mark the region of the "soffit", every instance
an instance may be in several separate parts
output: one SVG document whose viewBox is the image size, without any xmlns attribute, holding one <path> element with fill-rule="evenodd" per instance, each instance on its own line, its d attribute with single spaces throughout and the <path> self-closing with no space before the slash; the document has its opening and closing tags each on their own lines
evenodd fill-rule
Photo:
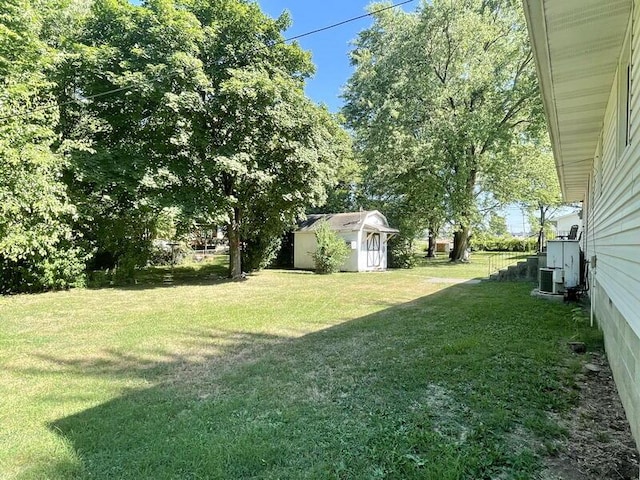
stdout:
<svg viewBox="0 0 640 480">
<path fill-rule="evenodd" d="M 631 12 L 632 0 L 524 0 L 524 7 L 537 66 L 555 159 L 564 199 L 569 202 L 583 200 L 588 183 L 598 139 L 603 126 L 604 116 L 614 79 L 627 25 Z"/>
</svg>

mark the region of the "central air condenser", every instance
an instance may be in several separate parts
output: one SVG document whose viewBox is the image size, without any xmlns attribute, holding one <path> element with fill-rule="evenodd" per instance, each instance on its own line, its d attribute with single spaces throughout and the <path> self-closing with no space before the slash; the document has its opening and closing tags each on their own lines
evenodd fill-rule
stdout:
<svg viewBox="0 0 640 480">
<path fill-rule="evenodd" d="M 553 292 L 554 281 L 554 277 L 553 275 L 554 269 L 550 268 L 540 268 L 540 277 L 539 290 L 540 292 L 551 293 Z"/>
<path fill-rule="evenodd" d="M 564 273 L 563 269 L 553 268 L 540 268 L 540 274 L 539 291 L 544 293 L 557 294 L 564 293 L 565 289 L 564 280 Z"/>
</svg>

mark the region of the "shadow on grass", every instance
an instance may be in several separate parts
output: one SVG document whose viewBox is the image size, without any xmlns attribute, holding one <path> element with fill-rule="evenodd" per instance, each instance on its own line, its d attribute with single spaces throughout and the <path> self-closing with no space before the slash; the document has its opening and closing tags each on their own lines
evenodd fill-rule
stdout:
<svg viewBox="0 0 640 480">
<path fill-rule="evenodd" d="M 184 265 L 177 265 L 173 269 L 169 266 L 152 266 L 137 271 L 134 279 L 113 279 L 103 271 L 92 272 L 92 277 L 88 283 L 88 288 L 95 289 L 114 288 L 128 290 L 140 290 L 156 288 L 165 288 L 173 286 L 190 285 L 212 285 L 233 281 L 228 278 L 228 266 L 220 261 L 215 263 L 192 263 Z M 171 276 L 171 283 L 165 283 L 167 275 Z"/>
<path fill-rule="evenodd" d="M 286 337 L 259 333 L 236 332 L 228 330 L 195 329 L 185 332 L 176 332 L 176 336 L 183 339 L 180 343 L 180 349 L 187 353 L 177 353 L 159 348 L 148 349 L 144 355 L 135 355 L 114 349 L 104 349 L 98 358 L 75 357 L 71 356 L 63 358 L 41 354 L 35 356 L 50 366 L 46 371 L 30 368 L 24 368 L 19 371 L 26 375 L 59 375 L 84 377 L 89 376 L 106 376 L 116 378 L 143 378 L 153 381 L 163 380 L 172 383 L 187 380 L 179 377 L 184 371 L 201 367 L 209 369 L 215 368 L 216 372 L 239 359 L 256 354 L 266 347 L 286 341 Z"/>
<path fill-rule="evenodd" d="M 563 344 L 576 332 L 567 305 L 551 305 L 529 297 L 529 286 L 485 283 L 478 285 L 456 285 L 427 297 L 297 338 L 229 331 L 194 330 L 189 333 L 192 354 L 174 355 L 155 349 L 141 356 L 106 350 L 104 358 L 91 360 L 42 357 L 55 368 L 40 373 L 85 376 L 144 377 L 154 384 L 49 424 L 51 429 L 71 443 L 80 460 L 77 464 L 42 465 L 44 478 L 222 478 L 423 478 L 444 479 L 471 478 L 528 478 L 536 468 L 536 439 L 560 434 L 547 413 L 565 409 L 576 398 L 570 382 L 572 357 Z M 581 325 L 576 333 L 596 345 L 599 340 Z"/>
<path fill-rule="evenodd" d="M 448 258 L 442 258 L 438 257 L 434 258 L 426 258 L 422 256 L 416 259 L 417 265 L 421 266 L 439 268 L 445 268 L 443 267 L 451 268 L 452 265 L 461 265 L 459 266 L 478 264 L 484 265 L 486 263 L 483 259 L 475 260 L 471 257 L 470 261 L 464 262 L 458 261 L 456 262 L 452 261 Z"/>
</svg>

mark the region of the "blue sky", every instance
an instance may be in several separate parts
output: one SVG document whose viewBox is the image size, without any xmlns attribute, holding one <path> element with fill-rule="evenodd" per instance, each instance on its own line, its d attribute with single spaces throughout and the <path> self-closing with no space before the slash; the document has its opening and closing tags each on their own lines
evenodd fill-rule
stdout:
<svg viewBox="0 0 640 480">
<path fill-rule="evenodd" d="M 316 66 L 316 75 L 308 81 L 306 92 L 314 101 L 324 103 L 334 112 L 340 109 L 342 102 L 339 96 L 352 71 L 349 61 L 350 42 L 355 39 L 360 31 L 371 25 L 372 21 L 371 16 L 297 40 L 302 48 L 312 53 L 313 61 Z M 284 33 L 287 38 L 330 25 L 367 13 L 366 7 L 372 2 L 368 0 L 325 0 L 321 1 L 305 0 L 259 0 L 258 2 L 265 13 L 272 17 L 278 17 L 284 10 L 288 10 L 292 18 L 292 26 Z M 420 2 L 416 1 L 403 7 L 407 10 L 414 10 Z"/>
</svg>

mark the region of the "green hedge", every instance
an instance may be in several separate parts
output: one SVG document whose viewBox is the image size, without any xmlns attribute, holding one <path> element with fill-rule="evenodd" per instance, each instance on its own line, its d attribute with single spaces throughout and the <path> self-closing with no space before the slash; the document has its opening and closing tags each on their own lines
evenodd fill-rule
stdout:
<svg viewBox="0 0 640 480">
<path fill-rule="evenodd" d="M 491 251 L 498 251 L 521 252 L 535 251 L 537 247 L 537 238 L 531 237 L 523 239 L 510 236 L 497 236 L 491 235 L 477 234 L 472 236 L 470 241 L 472 250 Z"/>
</svg>

